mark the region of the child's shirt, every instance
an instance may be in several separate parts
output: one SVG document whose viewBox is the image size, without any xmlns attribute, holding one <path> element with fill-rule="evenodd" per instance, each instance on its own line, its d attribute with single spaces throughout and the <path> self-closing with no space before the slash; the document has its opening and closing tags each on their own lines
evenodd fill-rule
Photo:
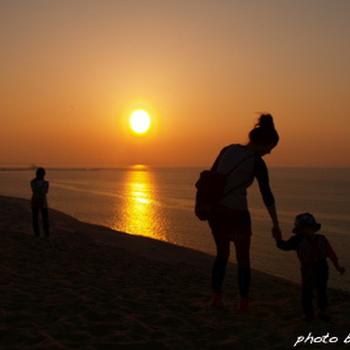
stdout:
<svg viewBox="0 0 350 350">
<path fill-rule="evenodd" d="M 35 178 L 31 181 L 31 186 L 33 194 L 32 197 L 32 205 L 33 207 L 46 208 L 48 207 L 46 194 L 48 193 L 49 186 L 49 182 L 44 180 L 39 180 Z"/>
<path fill-rule="evenodd" d="M 305 267 L 314 265 L 320 262 L 324 261 L 328 258 L 332 261 L 334 265 L 337 265 L 338 260 L 336 255 L 330 244 L 325 236 L 321 234 L 303 235 L 299 235 L 292 236 L 292 237 L 286 241 L 282 240 L 277 241 L 277 247 L 281 249 L 286 251 L 291 250 L 295 250 L 301 263 L 301 265 Z"/>
</svg>

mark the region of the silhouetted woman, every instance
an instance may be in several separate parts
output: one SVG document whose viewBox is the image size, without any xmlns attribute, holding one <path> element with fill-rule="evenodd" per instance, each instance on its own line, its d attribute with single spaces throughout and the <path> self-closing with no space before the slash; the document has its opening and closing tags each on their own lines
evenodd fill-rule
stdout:
<svg viewBox="0 0 350 350">
<path fill-rule="evenodd" d="M 38 168 L 36 171 L 36 177 L 31 181 L 32 197 L 31 201 L 32 213 L 32 219 L 33 229 L 35 236 L 40 236 L 39 219 L 39 212 L 41 215 L 43 226 L 44 235 L 48 238 L 49 236 L 48 208 L 47 199 L 47 195 L 49 188 L 49 182 L 44 179 L 46 173 L 44 168 Z"/>
<path fill-rule="evenodd" d="M 227 179 L 224 196 L 211 214 L 208 221 L 216 244 L 217 252 L 212 271 L 212 285 L 213 293 L 212 306 L 219 307 L 223 305 L 222 288 L 227 264 L 230 252 L 230 244 L 232 240 L 235 246 L 238 270 L 238 281 L 240 297 L 239 311 L 247 311 L 249 291 L 251 276 L 250 260 L 251 222 L 247 199 L 247 188 L 257 179 L 263 200 L 272 220 L 272 231 L 280 232 L 279 224 L 275 206 L 275 200 L 270 188 L 268 170 L 262 157 L 267 154 L 278 144 L 279 136 L 274 126 L 272 115 L 262 114 L 256 126 L 249 132 L 249 143 L 245 145 L 234 144 L 224 148 L 213 166 L 219 173 L 227 174 L 233 169 Z"/>
</svg>

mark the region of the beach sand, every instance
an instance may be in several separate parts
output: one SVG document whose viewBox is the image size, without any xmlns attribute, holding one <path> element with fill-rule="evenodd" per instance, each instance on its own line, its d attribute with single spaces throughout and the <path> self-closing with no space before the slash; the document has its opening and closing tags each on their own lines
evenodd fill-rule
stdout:
<svg viewBox="0 0 350 350">
<path fill-rule="evenodd" d="M 299 336 L 309 334 L 339 336 L 339 343 L 326 346 L 335 349 L 350 348 L 342 342 L 350 331 L 350 297 L 345 291 L 329 290 L 333 322 L 327 323 L 317 320 L 311 323 L 303 322 L 299 299 L 300 287 L 294 283 L 259 272 L 253 271 L 250 312 L 246 314 L 237 314 L 238 299 L 235 266 L 231 265 L 226 276 L 225 289 L 226 309 L 214 310 L 208 307 L 210 296 L 210 274 L 213 257 L 188 249 L 146 238 L 120 233 L 104 227 L 84 223 L 55 210 L 50 210 L 51 229 L 52 235 L 49 240 L 33 237 L 31 227 L 30 201 L 0 196 L 0 349 L 214 349 L 290 349 Z M 317 349 L 315 345 L 297 347 Z"/>
</svg>

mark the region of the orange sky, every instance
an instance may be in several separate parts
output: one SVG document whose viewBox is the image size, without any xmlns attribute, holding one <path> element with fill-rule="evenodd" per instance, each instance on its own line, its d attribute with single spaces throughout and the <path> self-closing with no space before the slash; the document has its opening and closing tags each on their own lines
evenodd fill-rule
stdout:
<svg viewBox="0 0 350 350">
<path fill-rule="evenodd" d="M 267 161 L 273 166 L 350 166 L 349 150 L 350 52 L 350 2 L 346 0 L 272 1 L 187 0 L 67 1 L 35 1 L 1 0 L 0 5 L 0 38 L 1 44 L 0 79 L 0 165 L 28 165 L 33 163 L 45 166 L 105 166 L 109 167 L 139 163 L 164 166 L 175 165 L 207 165 L 224 145 L 236 142 L 244 142 L 260 111 L 270 111 L 274 116 L 282 141 Z M 127 117 L 134 108 L 145 108 L 152 114 L 154 125 L 150 134 L 142 138 L 133 136 L 127 128 Z"/>
</svg>

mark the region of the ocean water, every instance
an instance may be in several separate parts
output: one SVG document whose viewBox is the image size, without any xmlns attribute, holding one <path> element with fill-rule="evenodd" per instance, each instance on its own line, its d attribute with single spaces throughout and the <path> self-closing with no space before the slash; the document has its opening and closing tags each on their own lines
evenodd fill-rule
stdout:
<svg viewBox="0 0 350 350">
<path fill-rule="evenodd" d="M 63 211 L 83 221 L 103 225 L 132 234 L 146 236 L 199 250 L 214 255 L 215 247 L 207 222 L 200 222 L 194 215 L 193 210 L 195 191 L 194 184 L 202 168 L 155 168 L 140 166 L 133 167 L 108 170 L 49 170 L 47 176 L 50 183 L 49 203 L 50 207 Z M 270 181 L 276 201 L 284 237 L 288 238 L 291 234 L 294 218 L 297 213 L 310 211 L 322 225 L 322 232 L 327 236 L 343 264 L 349 269 L 348 274 L 341 276 L 331 267 L 330 286 L 350 290 L 350 169 L 326 168 L 270 168 Z M 298 262 L 294 252 L 282 252 L 277 249 L 271 236 L 271 222 L 262 201 L 257 185 L 253 184 L 249 189 L 248 197 L 253 223 L 253 236 L 251 254 L 253 268 L 294 281 L 300 281 Z M 25 198 L 30 198 L 31 193 L 29 183 L 33 176 L 33 171 L 0 171 L 0 194 Z M 236 260 L 232 248 L 232 261 Z"/>
</svg>

